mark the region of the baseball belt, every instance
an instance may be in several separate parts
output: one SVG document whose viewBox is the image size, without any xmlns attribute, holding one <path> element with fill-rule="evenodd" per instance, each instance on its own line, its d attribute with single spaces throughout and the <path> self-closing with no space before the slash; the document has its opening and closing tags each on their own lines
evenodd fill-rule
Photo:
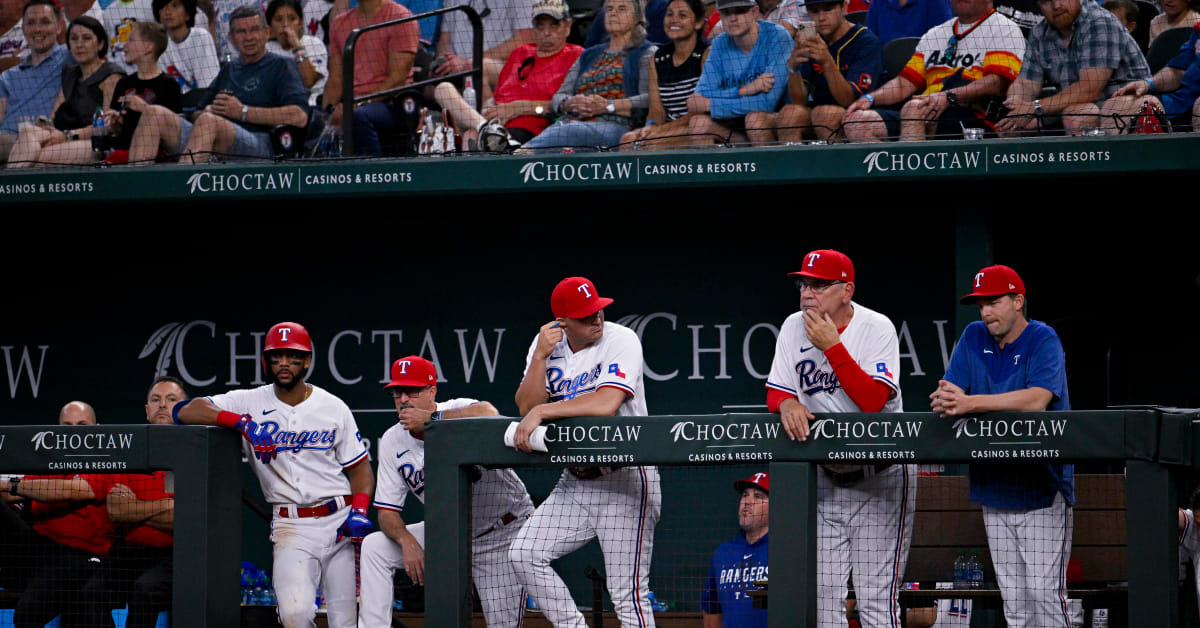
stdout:
<svg viewBox="0 0 1200 628">
<path fill-rule="evenodd" d="M 302 507 L 291 504 L 285 505 L 280 505 L 277 509 L 278 516 L 285 518 L 308 518 L 323 517 L 333 513 L 348 504 L 352 502 L 352 496 L 337 496 L 327 502 L 313 507 Z"/>
<path fill-rule="evenodd" d="M 474 537 L 477 539 L 497 530 L 508 525 L 514 521 L 516 521 L 518 517 L 510 512 L 507 512 L 501 516 L 500 520 L 489 528 Z"/>
<path fill-rule="evenodd" d="M 832 482 L 836 486 L 843 488 L 851 487 L 864 480 L 870 475 L 875 475 L 892 466 L 892 463 L 880 463 L 873 465 L 867 465 L 851 471 L 837 472 L 822 465 L 821 469 Z"/>
<path fill-rule="evenodd" d="M 568 472 L 579 479 L 586 480 L 593 480 L 613 472 L 613 471 L 620 467 L 567 467 Z"/>
</svg>

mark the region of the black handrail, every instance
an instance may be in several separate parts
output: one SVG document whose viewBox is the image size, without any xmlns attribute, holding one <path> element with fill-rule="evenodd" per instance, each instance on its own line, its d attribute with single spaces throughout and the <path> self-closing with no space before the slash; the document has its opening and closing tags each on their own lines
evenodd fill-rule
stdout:
<svg viewBox="0 0 1200 628">
<path fill-rule="evenodd" d="M 355 154 L 353 130 L 353 112 L 355 103 L 390 95 L 463 76 L 474 76 L 476 85 L 482 86 L 483 36 L 483 27 L 481 17 L 469 4 L 455 7 L 438 9 L 404 18 L 364 26 L 352 31 L 347 38 L 343 52 L 342 117 L 343 149 L 345 154 Z M 366 32 L 424 18 L 440 15 L 452 11 L 463 11 L 471 22 L 473 31 L 473 66 L 470 70 L 430 79 L 358 97 L 353 96 L 354 55 L 357 39 Z M 482 88 L 476 87 L 476 110 L 482 108 Z"/>
</svg>

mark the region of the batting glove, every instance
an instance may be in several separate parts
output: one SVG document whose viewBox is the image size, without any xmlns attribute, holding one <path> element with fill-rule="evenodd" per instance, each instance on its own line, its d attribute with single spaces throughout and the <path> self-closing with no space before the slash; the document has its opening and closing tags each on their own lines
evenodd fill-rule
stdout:
<svg viewBox="0 0 1200 628">
<path fill-rule="evenodd" d="M 354 495 L 353 504 L 350 513 L 344 523 L 339 527 L 336 542 L 340 542 L 344 537 L 348 536 L 357 542 L 361 540 L 372 531 L 373 527 L 367 516 L 367 505 L 369 498 L 364 492 Z"/>
<path fill-rule="evenodd" d="M 232 427 L 242 433 L 244 437 L 252 446 L 255 458 L 268 465 L 276 456 L 276 447 L 272 437 L 263 426 L 255 423 L 249 414 L 238 415 L 227 411 L 221 411 L 218 417 L 217 425 L 224 425 Z"/>
</svg>

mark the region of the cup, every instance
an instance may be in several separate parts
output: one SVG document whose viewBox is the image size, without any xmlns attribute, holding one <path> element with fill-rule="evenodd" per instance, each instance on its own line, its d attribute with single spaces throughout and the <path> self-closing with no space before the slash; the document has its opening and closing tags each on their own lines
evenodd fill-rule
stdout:
<svg viewBox="0 0 1200 628">
<path fill-rule="evenodd" d="M 967 128 L 963 127 L 963 138 L 966 140 L 981 140 L 984 136 L 985 129 L 981 128 Z"/>
<path fill-rule="evenodd" d="M 1105 129 L 1100 127 L 1084 127 L 1082 130 L 1082 134 L 1085 136 L 1091 137 L 1106 136 Z"/>
</svg>

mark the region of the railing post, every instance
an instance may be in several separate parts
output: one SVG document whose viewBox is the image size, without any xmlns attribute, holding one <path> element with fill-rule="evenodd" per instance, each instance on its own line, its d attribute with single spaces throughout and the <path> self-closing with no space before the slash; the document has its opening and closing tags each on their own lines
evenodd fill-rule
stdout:
<svg viewBox="0 0 1200 628">
<path fill-rule="evenodd" d="M 1136 625 L 1153 626 L 1177 626 L 1179 621 L 1177 572 L 1178 556 L 1177 506 L 1175 502 L 1175 482 L 1167 467 L 1154 462 L 1131 460 L 1127 464 L 1126 495 L 1126 509 L 1129 592 L 1129 618 L 1137 618 Z"/>
<path fill-rule="evenodd" d="M 817 574 L 817 465 L 809 462 L 772 462 L 769 466 L 772 492 L 769 526 L 771 534 L 768 550 L 770 577 L 768 613 L 768 625 L 774 628 L 814 628 L 817 624 L 816 592 Z"/>
</svg>

